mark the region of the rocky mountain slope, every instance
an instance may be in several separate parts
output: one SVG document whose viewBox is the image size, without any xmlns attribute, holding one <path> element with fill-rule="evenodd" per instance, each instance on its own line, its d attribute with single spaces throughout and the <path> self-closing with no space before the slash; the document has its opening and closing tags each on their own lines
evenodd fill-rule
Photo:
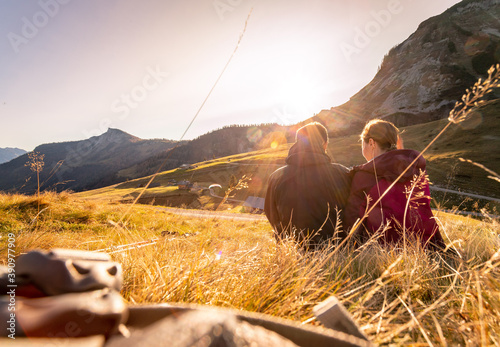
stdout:
<svg viewBox="0 0 500 347">
<path fill-rule="evenodd" d="M 16 148 L 12 148 L 9 147 L 5 148 L 0 148 L 0 164 L 7 162 L 17 157 L 26 153 L 26 151 L 22 149 Z"/>
<path fill-rule="evenodd" d="M 159 153 L 164 152 L 176 145 L 174 141 L 162 140 L 143 140 L 117 129 L 109 129 L 105 134 L 81 141 L 46 144 L 38 146 L 34 151 L 43 155 L 44 166 L 40 176 L 40 181 L 43 189 L 62 190 L 69 189 L 77 191 L 101 187 L 121 181 L 115 174 L 120 170 L 131 166 Z M 29 160 L 27 153 L 9 162 L 0 165 L 0 190 L 7 191 L 15 191 L 25 193 L 32 193 L 37 189 L 36 174 L 25 165 Z"/>
<path fill-rule="evenodd" d="M 422 123 L 447 117 L 454 104 L 477 79 L 485 76 L 488 69 L 492 64 L 500 62 L 500 0 L 465 0 L 452 7 L 440 15 L 431 18 L 422 23 L 408 39 L 391 49 L 385 57 L 378 72 L 371 82 L 344 104 L 321 112 L 314 118 L 328 125 L 330 129 L 343 129 L 362 124 L 373 118 L 384 118 L 392 121 L 401 126 Z"/>
</svg>

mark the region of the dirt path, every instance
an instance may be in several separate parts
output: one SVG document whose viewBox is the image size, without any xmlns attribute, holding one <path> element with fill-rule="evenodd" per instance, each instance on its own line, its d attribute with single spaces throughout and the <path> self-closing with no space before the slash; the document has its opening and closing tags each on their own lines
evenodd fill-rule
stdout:
<svg viewBox="0 0 500 347">
<path fill-rule="evenodd" d="M 265 221 L 266 219 L 265 215 L 236 213 L 214 211 L 194 210 L 177 208 L 163 207 L 157 207 L 155 208 L 179 215 L 183 215 L 187 217 L 204 218 L 214 218 L 226 220 L 247 221 Z M 432 186 L 431 190 L 439 191 L 467 196 L 478 199 L 493 201 L 500 203 L 500 199 L 498 199 L 481 195 L 468 193 Z M 472 212 L 465 212 L 467 213 L 460 212 L 460 214 L 476 215 Z M 222 198 L 222 197 L 215 195 L 215 193 L 211 191 L 211 196 Z M 448 213 L 453 211 L 444 211 Z M 491 217 L 497 217 L 496 215 Z"/>
<path fill-rule="evenodd" d="M 205 218 L 214 218 L 227 220 L 248 221 L 262 221 L 267 219 L 264 215 L 252 214 L 233 213 L 216 211 L 193 210 L 176 208 L 162 207 L 155 207 L 158 209 L 162 210 L 179 215 L 183 215 L 188 217 Z"/>
</svg>

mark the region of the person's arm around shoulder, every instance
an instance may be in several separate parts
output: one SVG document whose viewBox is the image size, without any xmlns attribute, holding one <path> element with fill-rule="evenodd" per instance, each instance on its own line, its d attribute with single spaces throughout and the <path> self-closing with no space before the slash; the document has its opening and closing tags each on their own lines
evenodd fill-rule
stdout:
<svg viewBox="0 0 500 347">
<path fill-rule="evenodd" d="M 345 173 L 349 175 L 349 174 L 351 170 L 345 166 L 339 163 L 332 163 L 332 167 L 333 166 L 338 170 L 341 172 Z"/>
<path fill-rule="evenodd" d="M 338 202 L 342 209 L 345 209 L 350 192 L 351 182 L 351 176 L 349 173 L 350 170 L 342 164 L 335 163 L 331 163 L 335 171 L 335 186 L 336 194 Z"/>
<path fill-rule="evenodd" d="M 360 211 L 361 206 L 363 206 L 366 201 L 365 191 L 368 184 L 367 179 L 361 170 L 359 172 L 355 166 L 349 173 L 351 179 L 351 183 L 349 196 L 347 202 L 345 213 L 346 229 L 350 229 L 361 216 Z"/>
<path fill-rule="evenodd" d="M 278 239 L 281 232 L 280 225 L 280 220 L 279 215 L 276 204 L 276 199 L 275 192 L 276 188 L 277 172 L 275 172 L 268 178 L 268 185 L 265 200 L 264 211 L 268 220 L 273 228 L 275 237 Z"/>
</svg>

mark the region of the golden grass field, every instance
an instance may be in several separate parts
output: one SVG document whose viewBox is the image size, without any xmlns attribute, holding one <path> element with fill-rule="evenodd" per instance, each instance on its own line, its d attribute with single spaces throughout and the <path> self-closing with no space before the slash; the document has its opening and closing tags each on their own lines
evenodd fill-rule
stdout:
<svg viewBox="0 0 500 347">
<path fill-rule="evenodd" d="M 361 328 L 375 344 L 410 345 L 498 345 L 500 341 L 500 243 L 498 222 L 491 220 L 477 220 L 449 214 L 437 213 L 447 245 L 456 249 L 461 256 L 447 259 L 410 246 L 405 251 L 381 248 L 375 241 L 358 250 L 333 248 L 310 254 L 301 252 L 292 244 L 276 245 L 268 221 L 246 222 L 226 221 L 215 218 L 185 218 L 148 205 L 135 205 L 120 225 L 116 224 L 129 209 L 130 205 L 84 199 L 68 193 L 41 193 L 39 200 L 34 196 L 0 194 L 0 229 L 3 236 L 10 232 L 16 233 L 16 253 L 23 253 L 33 249 L 70 248 L 86 250 L 104 250 L 123 266 L 124 278 L 122 295 L 131 304 L 173 302 L 205 304 L 265 313 L 310 324 L 317 324 L 312 315 L 312 307 L 331 295 L 336 295 L 347 308 Z M 159 240 L 153 245 L 116 252 L 115 246 L 153 239 Z M 6 237 L 0 238 L 0 259 L 6 260 Z M 162 231 L 170 231 L 170 236 L 161 236 Z"/>
</svg>

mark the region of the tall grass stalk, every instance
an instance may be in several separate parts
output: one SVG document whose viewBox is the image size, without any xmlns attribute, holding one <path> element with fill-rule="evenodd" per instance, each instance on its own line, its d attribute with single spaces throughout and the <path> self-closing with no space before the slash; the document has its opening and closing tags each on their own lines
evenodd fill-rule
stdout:
<svg viewBox="0 0 500 347">
<path fill-rule="evenodd" d="M 232 182 L 230 182 L 228 187 L 221 201 L 215 210 L 217 211 L 227 200 L 228 198 L 232 197 L 231 194 L 235 191 L 236 191 L 248 188 L 248 182 L 251 181 L 251 178 L 246 176 L 247 175 L 243 175 L 239 180 Z"/>
<path fill-rule="evenodd" d="M 32 172 L 36 173 L 37 181 L 37 200 L 39 203 L 40 191 L 40 173 L 43 169 L 44 165 L 44 159 L 45 155 L 34 151 L 27 154 L 29 159 L 25 166 L 29 167 Z M 38 202 L 37 208 L 38 212 L 34 219 L 36 221 L 40 212 L 40 206 Z"/>
<path fill-rule="evenodd" d="M 239 38 L 234 50 L 222 70 L 209 92 L 196 113 L 180 138 L 178 142 L 182 141 L 203 108 L 206 102 L 209 98 L 224 73 L 232 60 L 237 51 L 242 40 L 246 32 L 247 27 L 253 8 L 249 13 L 245 22 L 244 28 Z M 132 208 L 139 200 L 157 176 L 160 173 L 170 157 L 170 156 L 179 145 L 179 144 L 173 148 L 169 150 L 166 157 L 157 170 L 151 177 L 145 186 L 140 192 L 139 194 L 132 203 L 129 208 L 121 217 L 117 225 L 118 227 L 125 219 L 130 213 Z"/>
</svg>

